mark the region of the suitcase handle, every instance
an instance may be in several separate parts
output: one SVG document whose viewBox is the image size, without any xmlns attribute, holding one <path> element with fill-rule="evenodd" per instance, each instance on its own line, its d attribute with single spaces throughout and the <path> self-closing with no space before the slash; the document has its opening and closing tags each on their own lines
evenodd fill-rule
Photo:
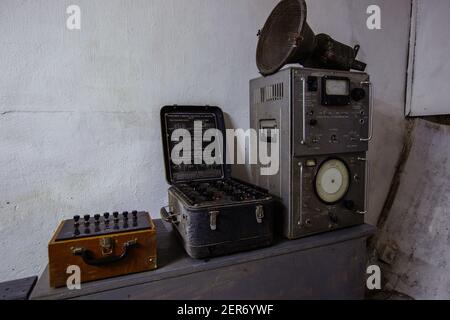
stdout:
<svg viewBox="0 0 450 320">
<path fill-rule="evenodd" d="M 101 266 L 110 264 L 118 262 L 126 258 L 128 254 L 130 249 L 138 245 L 137 238 L 124 243 L 123 248 L 124 249 L 121 255 L 115 256 L 110 256 L 102 258 L 94 258 L 92 252 L 84 248 L 75 248 L 72 253 L 76 256 L 81 256 L 85 264 L 92 266 Z"/>
<path fill-rule="evenodd" d="M 168 207 L 162 207 L 160 211 L 160 213 L 162 220 L 166 221 L 166 222 L 178 224 L 180 222 L 178 221 L 177 221 L 176 217 L 180 215 L 178 214 L 173 214 L 172 212 L 168 212 L 166 208 L 170 208 Z"/>
</svg>

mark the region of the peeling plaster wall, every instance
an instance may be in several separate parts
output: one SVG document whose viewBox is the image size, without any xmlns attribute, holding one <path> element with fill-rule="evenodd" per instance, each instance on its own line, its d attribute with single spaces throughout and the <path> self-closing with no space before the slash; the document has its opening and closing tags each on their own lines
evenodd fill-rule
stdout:
<svg viewBox="0 0 450 320">
<path fill-rule="evenodd" d="M 116 210 L 147 209 L 157 218 L 160 206 L 165 205 L 167 185 L 164 178 L 159 129 L 159 108 L 167 104 L 208 104 L 221 106 L 228 115 L 228 126 L 248 129 L 248 81 L 258 75 L 255 64 L 256 32 L 262 26 L 277 0 L 94 0 L 63 1 L 59 0 L 1 0 L 0 6 L 0 144 L 0 246 L 4 248 L 0 271 L 0 281 L 38 274 L 43 270 L 47 260 L 47 243 L 58 222 L 72 215 Z M 360 59 L 369 63 L 368 70 L 375 85 L 375 136 L 370 153 L 372 173 L 370 211 L 367 221 L 375 224 L 388 191 L 402 145 L 404 96 L 410 10 L 410 0 L 312 0 L 308 2 L 310 26 L 317 32 L 327 32 L 339 41 L 361 45 Z M 371 4 L 379 4 L 382 10 L 382 30 L 372 32 L 366 28 L 366 9 Z M 78 4 L 82 11 L 81 31 L 67 31 L 65 8 L 71 4 Z M 238 168 L 237 174 L 245 174 L 245 170 Z"/>
<path fill-rule="evenodd" d="M 450 222 L 450 211 L 449 207 L 450 197 L 450 126 L 435 124 L 425 120 L 417 119 L 412 134 L 412 146 L 403 171 L 400 177 L 400 185 L 388 217 L 380 233 L 378 243 L 378 250 L 382 255 L 386 246 L 394 248 L 394 252 L 392 265 L 385 265 L 388 285 L 398 291 L 418 299 L 450 299 Z"/>
</svg>

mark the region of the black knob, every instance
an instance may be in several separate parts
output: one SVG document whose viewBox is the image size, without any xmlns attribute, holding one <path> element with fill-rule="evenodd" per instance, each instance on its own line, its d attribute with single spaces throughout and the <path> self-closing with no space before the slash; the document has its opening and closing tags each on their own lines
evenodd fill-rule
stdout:
<svg viewBox="0 0 450 320">
<path fill-rule="evenodd" d="M 128 211 L 124 211 L 122 214 L 125 219 L 129 218 L 128 217 L 128 213 L 129 215 Z"/>
<path fill-rule="evenodd" d="M 118 217 L 119 213 L 120 212 L 113 212 L 113 217 L 116 218 Z"/>
<path fill-rule="evenodd" d="M 84 220 L 85 222 L 89 222 L 90 218 L 90 215 L 84 215 Z"/>
<path fill-rule="evenodd" d="M 77 223 L 79 222 L 80 218 L 80 216 L 79 215 L 75 215 L 73 218 L 74 222 Z"/>
<path fill-rule="evenodd" d="M 344 203 L 344 207 L 349 210 L 353 210 L 355 206 L 355 205 L 354 201 L 350 200 L 345 200 Z"/>
<path fill-rule="evenodd" d="M 355 101 L 359 101 L 365 98 L 366 94 L 365 90 L 361 88 L 356 88 L 352 90 L 351 95 L 352 99 Z"/>
<path fill-rule="evenodd" d="M 318 122 L 316 119 L 311 119 L 309 123 L 311 127 L 312 126 L 316 126 Z"/>
<path fill-rule="evenodd" d="M 99 222 L 100 218 L 100 214 L 95 214 L 94 217 L 95 221 L 98 222 Z"/>
<path fill-rule="evenodd" d="M 103 215 L 105 220 L 108 220 L 110 215 L 110 213 L 109 212 L 105 212 Z"/>
<path fill-rule="evenodd" d="M 139 212 L 135 210 L 133 211 L 132 212 L 133 218 L 136 218 L 138 213 Z"/>
</svg>

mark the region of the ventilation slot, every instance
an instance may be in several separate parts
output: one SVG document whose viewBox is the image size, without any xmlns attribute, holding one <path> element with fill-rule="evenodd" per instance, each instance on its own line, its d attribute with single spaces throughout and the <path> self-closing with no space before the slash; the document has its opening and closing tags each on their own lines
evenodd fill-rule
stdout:
<svg viewBox="0 0 450 320">
<path fill-rule="evenodd" d="M 284 94 L 284 87 L 283 83 L 279 83 L 269 86 L 260 88 L 255 90 L 254 93 L 254 100 L 255 104 L 261 104 L 266 102 L 270 102 L 274 101 L 283 100 Z"/>
</svg>

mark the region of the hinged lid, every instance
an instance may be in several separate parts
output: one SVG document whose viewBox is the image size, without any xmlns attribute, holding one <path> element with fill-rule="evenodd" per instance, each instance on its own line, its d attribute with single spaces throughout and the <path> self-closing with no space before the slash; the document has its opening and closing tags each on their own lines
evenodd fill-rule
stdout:
<svg viewBox="0 0 450 320">
<path fill-rule="evenodd" d="M 226 154 L 225 127 L 223 113 L 221 109 L 217 107 L 207 106 L 166 106 L 161 109 L 161 124 L 163 148 L 167 181 L 171 184 L 182 182 L 213 180 L 228 178 L 231 174 L 231 167 L 226 164 Z M 205 132 L 211 129 L 216 129 L 220 132 L 222 140 L 215 149 L 212 144 L 216 142 L 215 136 L 211 130 L 209 136 L 212 140 L 204 139 Z M 215 163 L 211 164 L 207 164 L 203 155 L 209 155 L 211 150 L 215 150 L 212 154 L 215 158 Z M 190 141 L 183 145 L 183 137 L 189 133 Z M 189 151 L 184 153 L 182 148 L 186 148 L 190 145 Z M 172 159 L 172 155 L 177 155 L 177 159 Z M 205 148 L 211 146 L 205 153 Z M 222 154 L 215 154 L 218 150 Z"/>
</svg>

